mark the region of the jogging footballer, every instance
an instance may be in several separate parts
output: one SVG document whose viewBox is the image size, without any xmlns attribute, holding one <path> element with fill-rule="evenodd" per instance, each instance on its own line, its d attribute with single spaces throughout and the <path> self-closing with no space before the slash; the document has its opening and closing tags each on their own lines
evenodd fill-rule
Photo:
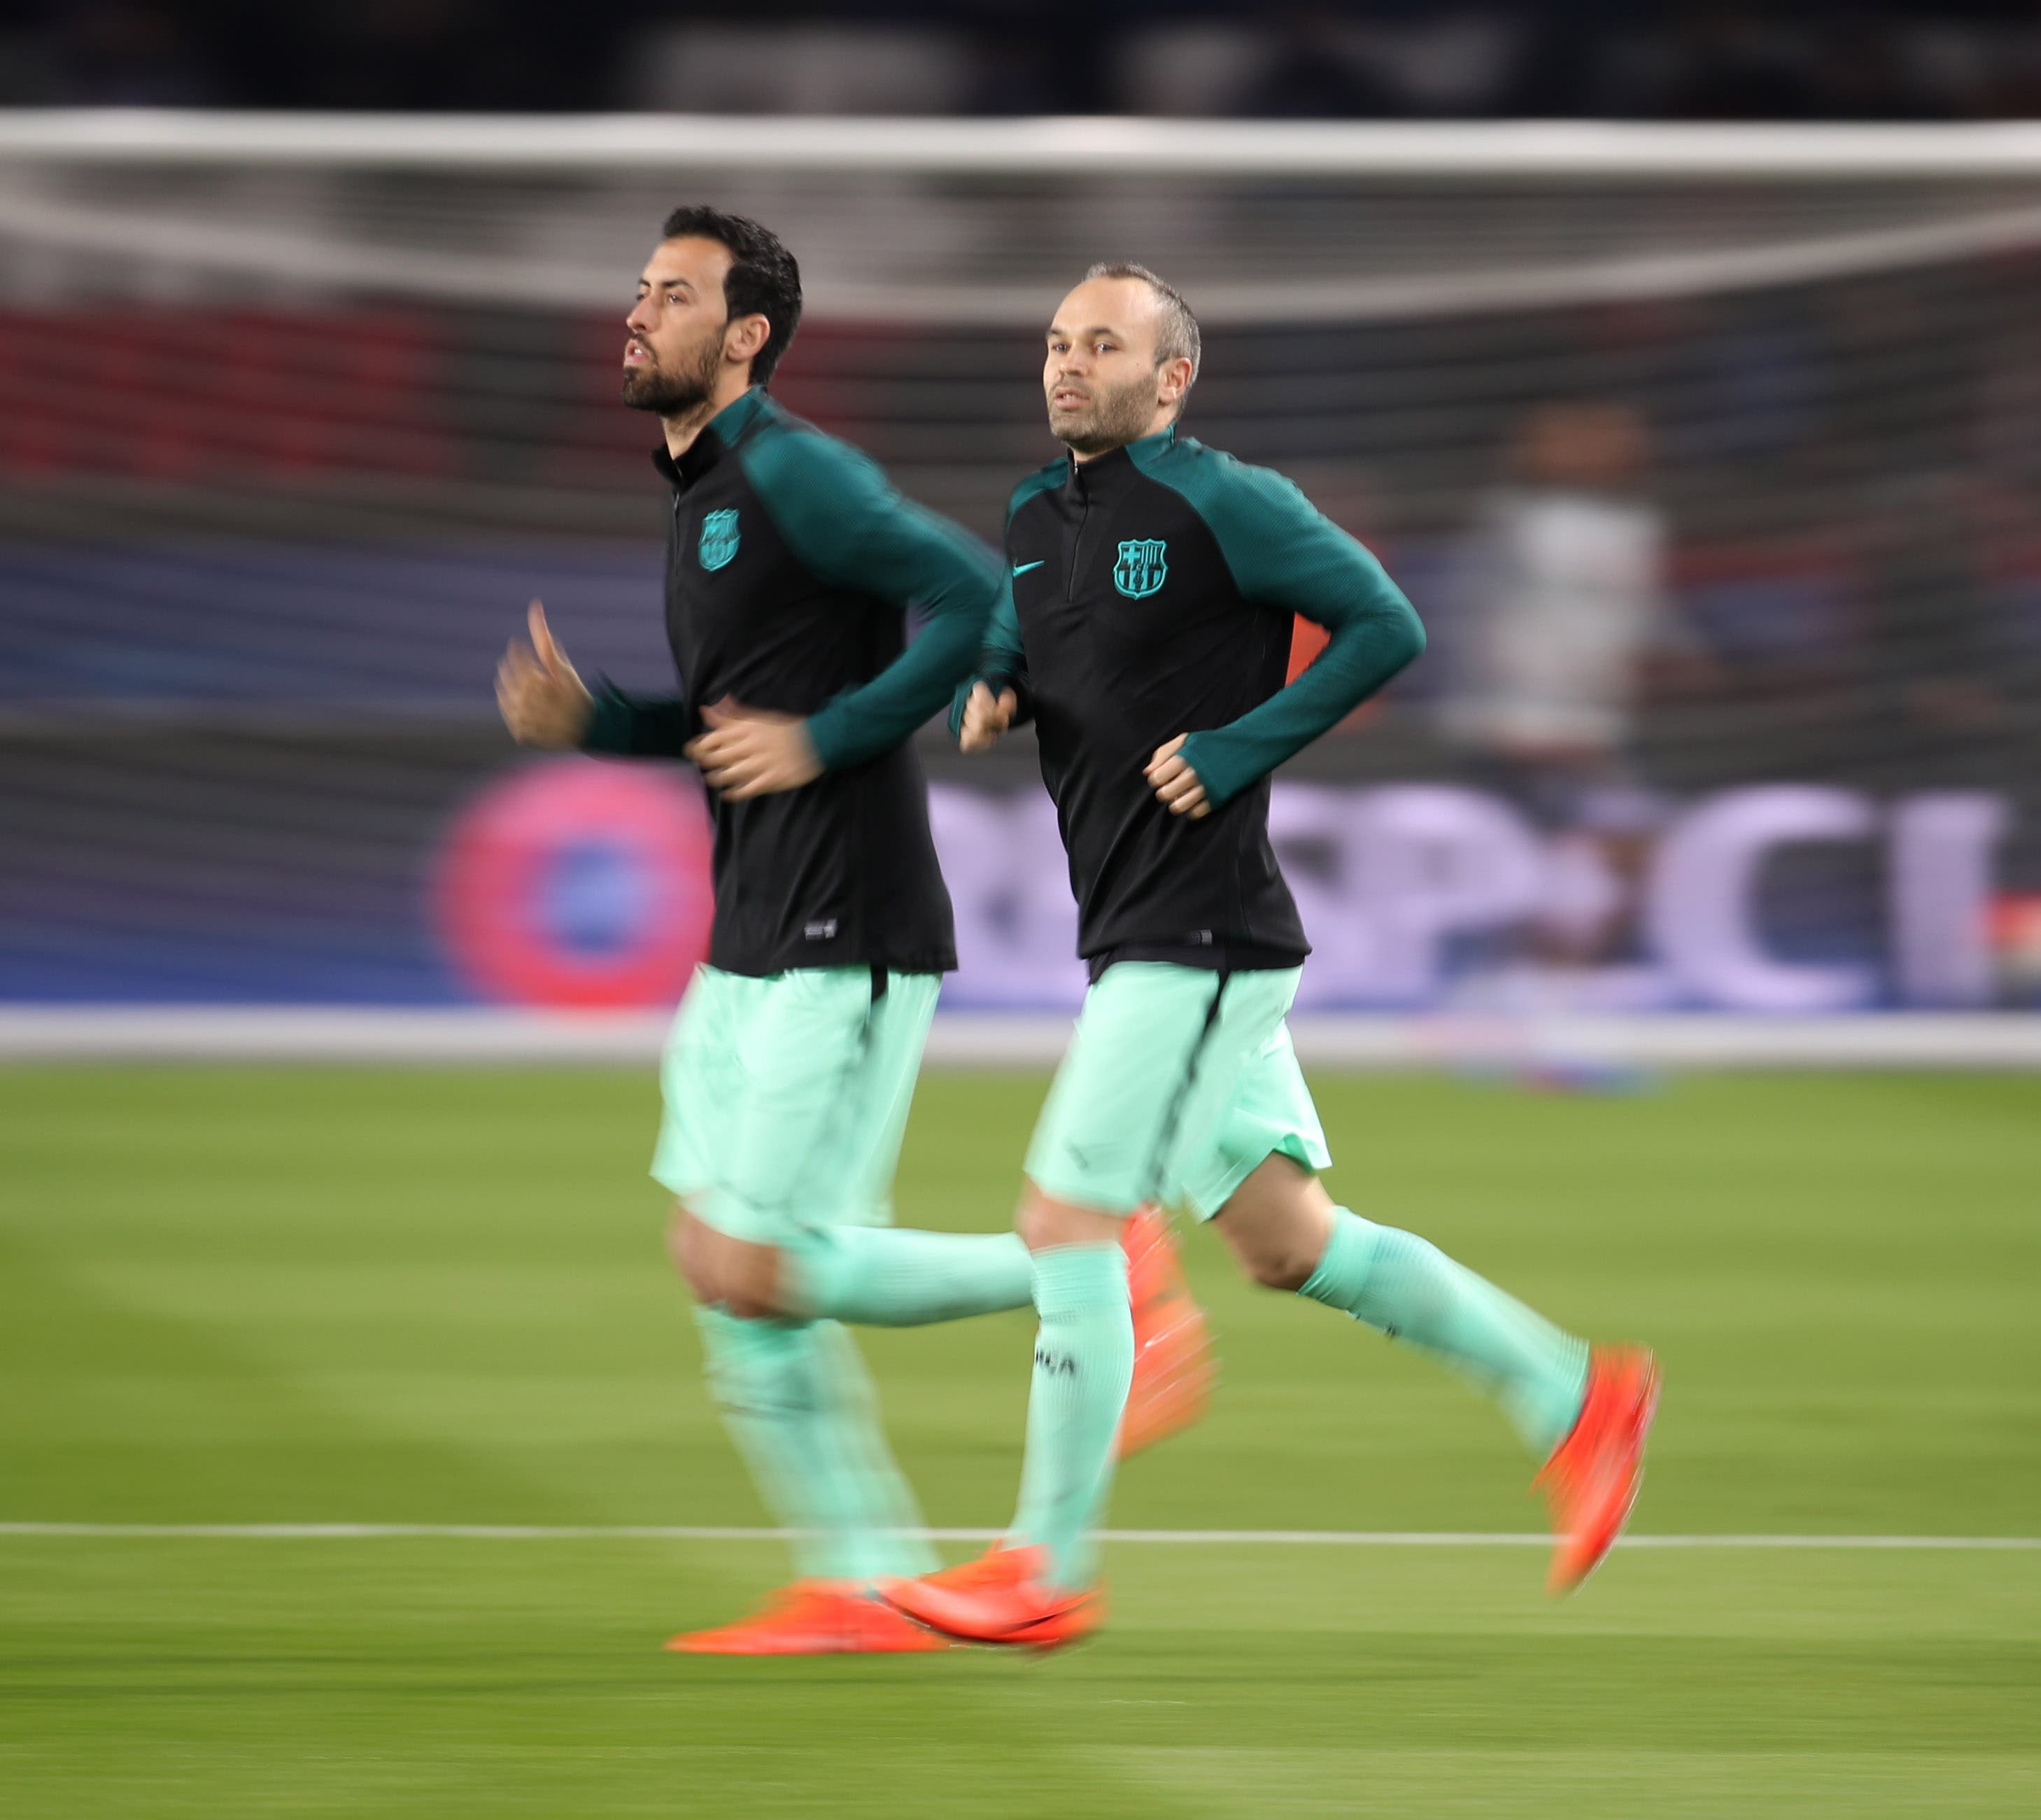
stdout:
<svg viewBox="0 0 2041 1820">
<path fill-rule="evenodd" d="M 1200 445 L 1177 428 L 1201 358 L 1197 323 L 1181 295 L 1141 266 L 1097 265 L 1061 304 L 1047 332 L 1043 381 L 1050 426 L 1068 452 L 1014 490 L 1005 539 L 1009 572 L 977 679 L 959 694 L 952 719 L 965 750 L 985 750 L 1008 728 L 1032 719 L 1069 860 L 1090 986 L 1029 1149 L 1017 1224 L 1032 1254 L 1038 1328 L 1019 1511 L 1002 1543 L 975 1562 L 882 1588 L 898 1608 L 952 1638 L 1049 1649 L 1093 1631 L 1105 1616 L 1093 1537 L 1113 1474 L 1112 1439 L 1134 1362 L 1120 1222 L 1151 1198 L 1211 1221 L 1249 1280 L 1327 1305 L 1455 1367 L 1493 1395 L 1536 1460 L 1558 1532 L 1552 1588 L 1576 1587 L 1612 1545 L 1634 1500 L 1659 1379 L 1642 1348 L 1590 1348 L 1416 1236 L 1335 1205 L 1319 1179 L 1331 1160 L 1285 1024 L 1309 946 L 1267 834 L 1271 772 L 1383 688 L 1424 648 L 1413 609 L 1367 549 L 1323 517 L 1288 480 Z M 1312 665 L 1285 686 L 1294 615 L 1324 626 L 1330 641 Z"/>
<path fill-rule="evenodd" d="M 767 390 L 803 311 L 799 266 L 773 234 L 746 218 L 688 207 L 667 219 L 627 321 L 623 402 L 662 420 L 655 464 L 671 491 L 666 567 L 666 619 L 681 693 L 653 700 L 582 682 L 533 602 L 528 645 L 513 643 L 498 671 L 498 698 L 509 730 L 525 745 L 696 764 L 711 796 L 715 904 L 709 956 L 686 992 L 662 1063 L 663 1120 L 651 1173 L 677 1197 L 670 1251 L 695 1295 L 711 1391 L 771 1509 L 793 1536 L 800 1579 L 746 1620 L 673 1639 L 670 1648 L 713 1654 L 887 1653 L 947 1646 L 872 1596 L 875 1582 L 933 1566 L 911 1496 L 883 1441 L 868 1379 L 841 1322 L 904 1326 L 1027 1306 L 1032 1293 L 1030 1257 L 1016 1234 L 963 1235 L 891 1229 L 889 1189 L 941 974 L 956 965 L 951 910 L 929 831 L 925 782 L 910 740 L 973 670 L 999 585 L 989 551 L 956 527 L 901 498 L 868 458 L 781 409 Z M 1196 1413 L 1207 1366 L 1203 1333 L 1165 1242 L 1149 1231 L 1141 1246 L 1149 1406 L 1127 1444 L 1157 1438 Z M 921 636 L 906 642 L 908 609 L 926 616 Z"/>
</svg>

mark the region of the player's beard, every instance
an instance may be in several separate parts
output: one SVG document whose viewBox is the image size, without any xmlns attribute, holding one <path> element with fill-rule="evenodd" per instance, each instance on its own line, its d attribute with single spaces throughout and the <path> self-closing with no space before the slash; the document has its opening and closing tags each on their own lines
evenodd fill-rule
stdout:
<svg viewBox="0 0 2041 1820">
<path fill-rule="evenodd" d="M 676 371 L 668 371 L 647 344 L 638 342 L 648 356 L 646 363 L 636 370 L 626 372 L 622 381 L 622 401 L 628 407 L 668 417 L 682 416 L 697 409 L 712 397 L 722 363 L 721 331 L 704 340 L 691 363 Z"/>
<path fill-rule="evenodd" d="M 1084 410 L 1059 417 L 1052 406 L 1050 417 L 1051 431 L 1069 448 L 1082 456 L 1093 456 L 1136 441 L 1146 433 L 1156 406 L 1153 379 L 1145 378 L 1116 390 L 1094 390 Z"/>
</svg>

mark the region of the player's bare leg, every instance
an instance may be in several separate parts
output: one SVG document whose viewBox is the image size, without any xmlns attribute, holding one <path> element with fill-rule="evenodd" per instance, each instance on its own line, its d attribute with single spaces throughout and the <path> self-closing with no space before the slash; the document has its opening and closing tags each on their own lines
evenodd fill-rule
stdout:
<svg viewBox="0 0 2041 1820">
<path fill-rule="evenodd" d="M 1433 1353 L 1494 1396 L 1542 1467 L 1536 1484 L 1547 1494 L 1558 1539 L 1550 1582 L 1555 1593 L 1572 1590 L 1598 1565 L 1621 1532 L 1641 1481 L 1645 1440 L 1656 1406 L 1659 1373 L 1651 1354 L 1641 1348 L 1588 1348 L 1416 1235 L 1375 1225 L 1334 1204 L 1315 1175 L 1282 1155 L 1272 1155 L 1251 1173 L 1213 1221 L 1249 1280 L 1321 1301 L 1396 1338 Z"/>
</svg>

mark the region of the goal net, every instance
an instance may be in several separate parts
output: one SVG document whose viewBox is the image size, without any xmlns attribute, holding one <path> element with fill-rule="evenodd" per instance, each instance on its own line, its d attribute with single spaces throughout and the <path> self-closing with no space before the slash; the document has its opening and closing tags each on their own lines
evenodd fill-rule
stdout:
<svg viewBox="0 0 2041 1820">
<path fill-rule="evenodd" d="M 1428 622 L 1431 651 L 1385 698 L 1283 773 L 1275 827 L 1317 951 L 1307 994 L 1322 1009 L 1837 1012 L 2032 1005 L 2041 984 L 2041 132 L 2028 128 L 1360 128 L 1098 120 L 971 123 L 654 118 L 486 120 L 28 113 L 0 116 L 0 999 L 24 1002 L 654 1005 L 673 996 L 701 943 L 700 807 L 681 776 L 513 753 L 494 723 L 489 673 L 534 594 L 579 663 L 650 689 L 669 680 L 658 593 L 662 502 L 643 420 L 616 403 L 621 317 L 665 212 L 704 200 L 766 221 L 803 263 L 808 314 L 774 387 L 791 407 L 877 456 L 904 490 L 994 540 L 1013 480 L 1052 456 L 1039 396 L 1040 332 L 1061 293 L 1097 258 L 1139 260 L 1186 292 L 1207 333 L 1188 431 L 1288 474 L 1385 559 Z M 1066 883 L 1027 746 L 971 764 L 925 736 L 963 956 L 953 1005 L 1056 1008 L 1079 990 Z"/>
</svg>

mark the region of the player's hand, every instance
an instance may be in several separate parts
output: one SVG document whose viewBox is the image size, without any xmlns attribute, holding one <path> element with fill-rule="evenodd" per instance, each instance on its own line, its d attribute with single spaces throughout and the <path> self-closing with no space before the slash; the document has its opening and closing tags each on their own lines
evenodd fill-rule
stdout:
<svg viewBox="0 0 2041 1820">
<path fill-rule="evenodd" d="M 959 747 L 966 754 L 989 750 L 1009 727 L 1018 707 L 1017 692 L 1010 689 L 1002 690 L 995 696 L 989 685 L 982 681 L 975 683 L 967 700 L 959 732 Z"/>
<path fill-rule="evenodd" d="M 513 639 L 500 663 L 495 677 L 496 696 L 503 719 L 512 735 L 521 744 L 548 749 L 570 749 L 580 744 L 593 712 L 593 697 L 551 637 L 540 601 L 531 601 L 528 616 L 530 643 Z"/>
<path fill-rule="evenodd" d="M 687 744 L 685 753 L 701 769 L 706 783 L 727 800 L 738 800 L 798 788 L 822 775 L 823 767 L 815 753 L 803 717 L 750 708 L 727 700 L 704 708 L 702 718 L 710 730 Z"/>
<path fill-rule="evenodd" d="M 1188 735 L 1179 734 L 1158 748 L 1143 773 L 1159 800 L 1173 814 L 1200 819 L 1211 814 L 1211 806 L 1197 773 L 1179 754 Z"/>
</svg>

